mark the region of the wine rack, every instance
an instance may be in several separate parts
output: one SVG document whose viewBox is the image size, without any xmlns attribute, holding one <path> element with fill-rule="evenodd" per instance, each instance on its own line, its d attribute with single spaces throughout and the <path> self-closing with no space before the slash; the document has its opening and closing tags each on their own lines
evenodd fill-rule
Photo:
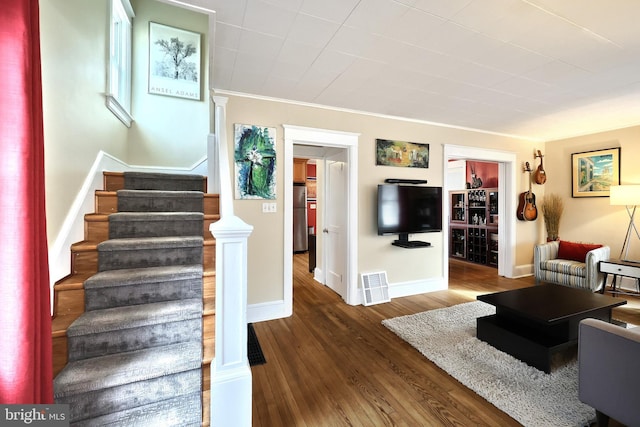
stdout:
<svg viewBox="0 0 640 427">
<path fill-rule="evenodd" d="M 453 191 L 449 192 L 451 210 L 449 219 L 450 239 L 450 256 L 485 265 L 497 267 L 499 250 L 498 245 L 498 223 L 499 219 L 498 204 L 498 190 L 493 188 L 480 188 L 465 190 Z"/>
</svg>

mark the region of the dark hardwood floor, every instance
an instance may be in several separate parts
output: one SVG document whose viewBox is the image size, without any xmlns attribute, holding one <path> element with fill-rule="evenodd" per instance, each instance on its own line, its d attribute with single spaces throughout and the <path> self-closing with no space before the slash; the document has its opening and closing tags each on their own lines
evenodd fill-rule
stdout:
<svg viewBox="0 0 640 427">
<path fill-rule="evenodd" d="M 498 276 L 496 269 L 455 260 L 451 262 L 449 289 L 421 295 L 394 299 L 390 302 L 367 307 L 346 305 L 334 291 L 315 282 L 308 271 L 307 254 L 294 255 L 294 312 L 292 317 L 253 324 L 266 358 L 267 364 L 252 367 L 253 385 L 253 426 L 368 426 L 516 426 L 520 424 L 462 385 L 380 324 L 383 319 L 444 307 L 475 300 L 478 294 L 533 285 L 533 278 L 509 279 Z M 614 309 L 614 318 L 640 325 L 640 300 L 630 299 L 629 305 Z"/>
</svg>

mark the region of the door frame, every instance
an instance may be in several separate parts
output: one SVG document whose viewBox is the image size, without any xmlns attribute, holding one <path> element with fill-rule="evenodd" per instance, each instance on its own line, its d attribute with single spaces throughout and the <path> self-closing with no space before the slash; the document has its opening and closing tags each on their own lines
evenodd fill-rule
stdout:
<svg viewBox="0 0 640 427">
<path fill-rule="evenodd" d="M 292 256 L 293 234 L 292 229 L 293 220 L 292 216 L 293 198 L 292 190 L 293 182 L 293 152 L 294 144 L 300 144 L 323 147 L 345 148 L 347 156 L 347 178 L 348 182 L 347 195 L 347 211 L 346 231 L 347 245 L 346 276 L 347 280 L 345 302 L 350 305 L 356 305 L 360 303 L 357 292 L 358 288 L 357 284 L 358 224 L 358 147 L 359 133 L 355 133 L 289 125 L 284 124 L 284 131 L 284 255 L 284 264 L 283 297 L 286 315 L 290 316 L 293 312 L 293 261 Z"/>
<path fill-rule="evenodd" d="M 449 160 L 457 159 L 487 161 L 498 163 L 498 211 L 500 215 L 498 226 L 498 244 L 500 249 L 498 256 L 498 275 L 510 278 L 515 277 L 514 267 L 515 263 L 516 239 L 516 207 L 515 202 L 517 198 L 516 185 L 516 164 L 517 158 L 516 153 L 512 152 L 474 147 L 445 144 L 443 148 L 443 188 L 447 190 L 447 169 Z M 443 219 L 447 237 L 443 241 L 443 268 L 445 283 L 448 283 L 449 265 L 449 224 L 448 220 L 450 209 L 450 201 L 447 192 L 443 190 L 443 213 Z"/>
</svg>

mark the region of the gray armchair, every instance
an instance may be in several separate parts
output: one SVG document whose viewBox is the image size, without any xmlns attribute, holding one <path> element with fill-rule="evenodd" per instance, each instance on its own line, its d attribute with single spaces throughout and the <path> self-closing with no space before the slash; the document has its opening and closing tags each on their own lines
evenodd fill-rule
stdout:
<svg viewBox="0 0 640 427">
<path fill-rule="evenodd" d="M 628 329 L 599 320 L 593 319 L 584 319 L 579 326 L 578 356 L 579 372 L 579 399 L 584 403 L 593 407 L 596 411 L 598 427 L 606 427 L 610 417 L 627 426 L 640 426 L 640 370 L 637 365 L 640 358 L 640 327 Z"/>
<path fill-rule="evenodd" d="M 543 244 L 536 245 L 534 249 L 534 274 L 537 284 L 544 282 L 557 284 L 589 290 L 593 292 L 597 291 L 603 284 L 605 275 L 599 272 L 599 261 L 609 260 L 610 250 L 609 246 L 604 246 L 588 251 L 583 262 L 570 259 L 562 259 L 558 257 L 559 251 L 559 241 L 553 241 Z"/>
</svg>

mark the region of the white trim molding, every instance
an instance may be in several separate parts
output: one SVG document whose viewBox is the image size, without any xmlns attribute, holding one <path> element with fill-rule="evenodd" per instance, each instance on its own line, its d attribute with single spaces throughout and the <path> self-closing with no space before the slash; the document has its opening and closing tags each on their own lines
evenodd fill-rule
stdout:
<svg viewBox="0 0 640 427">
<path fill-rule="evenodd" d="M 444 290 L 448 289 L 447 283 L 441 276 L 428 279 L 404 282 L 392 283 L 389 284 L 389 296 L 392 298 L 397 298 Z"/>
<path fill-rule="evenodd" d="M 287 306 L 284 300 L 277 300 L 268 302 L 248 305 L 247 310 L 247 323 L 254 323 L 271 320 L 288 317 L 287 312 Z"/>
<path fill-rule="evenodd" d="M 348 228 L 346 272 L 347 280 L 347 291 L 344 299 L 347 304 L 354 305 L 360 304 L 361 300 L 358 291 L 357 255 L 358 251 L 358 146 L 360 134 L 356 133 L 303 127 L 284 124 L 284 192 L 284 298 L 287 316 L 291 315 L 293 311 L 293 281 L 291 248 L 293 247 L 292 218 L 293 196 L 292 186 L 293 180 L 293 147 L 295 143 L 347 149 L 348 156 L 348 177 L 347 204 L 348 208 L 347 223 Z"/>
</svg>

